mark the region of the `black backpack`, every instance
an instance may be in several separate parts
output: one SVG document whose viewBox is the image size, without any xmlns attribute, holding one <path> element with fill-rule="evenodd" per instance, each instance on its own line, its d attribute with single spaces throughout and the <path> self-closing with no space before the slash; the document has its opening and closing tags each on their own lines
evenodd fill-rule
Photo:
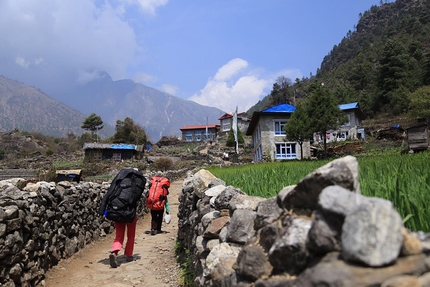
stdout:
<svg viewBox="0 0 430 287">
<path fill-rule="evenodd" d="M 107 218 L 116 222 L 132 222 L 136 214 L 137 204 L 141 197 L 146 183 L 146 179 L 141 172 L 129 167 L 128 169 L 123 169 L 116 175 L 101 202 L 99 213 Z"/>
</svg>

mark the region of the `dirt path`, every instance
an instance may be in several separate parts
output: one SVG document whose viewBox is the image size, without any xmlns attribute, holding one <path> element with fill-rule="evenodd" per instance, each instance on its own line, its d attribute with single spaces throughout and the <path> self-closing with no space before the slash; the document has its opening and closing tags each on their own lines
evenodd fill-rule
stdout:
<svg viewBox="0 0 430 287">
<path fill-rule="evenodd" d="M 152 286 L 159 286 L 163 287 L 172 286 L 179 286 L 178 282 L 179 266 L 176 260 L 174 248 L 177 232 L 177 225 L 178 197 L 182 189 L 182 184 L 183 180 L 179 180 L 172 183 L 170 188 L 169 203 L 171 210 L 172 220 L 170 224 L 163 223 L 162 229 L 164 233 L 152 236 L 149 234 L 150 226 L 150 214 L 147 215 L 138 221 L 137 226 L 134 253 L 135 260 L 131 262 L 126 262 L 126 258 L 123 254 L 123 250 L 119 253 L 118 260 L 119 265 L 118 268 L 111 268 L 109 264 L 109 259 L 110 249 L 114 238 L 114 234 L 110 234 L 94 243 L 88 245 L 82 250 L 70 258 L 62 261 L 55 267 L 46 274 L 45 285 L 41 284 L 38 286 L 54 287 L 58 286 L 79 287 L 93 287 Z"/>
</svg>

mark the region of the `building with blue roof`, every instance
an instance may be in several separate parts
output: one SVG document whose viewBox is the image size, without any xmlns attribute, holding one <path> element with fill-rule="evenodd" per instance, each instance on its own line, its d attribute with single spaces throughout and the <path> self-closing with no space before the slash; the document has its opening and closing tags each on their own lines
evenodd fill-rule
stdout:
<svg viewBox="0 0 430 287">
<path fill-rule="evenodd" d="M 326 131 L 326 135 L 315 134 L 313 139 L 317 142 L 322 142 L 325 135 L 327 143 L 335 141 L 344 141 L 348 139 L 365 139 L 365 131 L 362 124 L 362 120 L 365 119 L 365 115 L 361 110 L 358 102 L 354 102 L 350 103 L 344 104 L 339 105 L 339 109 L 343 111 L 349 120 L 343 125 L 339 126 L 337 130 L 332 130 Z"/>
<path fill-rule="evenodd" d="M 296 108 L 288 104 L 280 104 L 266 109 L 259 112 L 254 112 L 245 135 L 252 135 L 252 144 L 254 149 L 253 162 L 279 160 L 300 159 L 301 151 L 298 142 L 288 141 L 288 135 L 284 132 L 284 127 Z M 327 131 L 326 135 L 314 134 L 314 141 L 318 142 L 324 140 L 323 136 L 326 136 L 327 142 L 334 141 L 340 141 L 348 139 L 365 139 L 365 133 L 362 124 L 362 120 L 366 117 L 360 109 L 358 102 L 351 103 L 339 105 L 339 108 L 345 113 L 348 118 L 348 122 L 339 127 L 337 130 Z M 311 158 L 311 150 L 310 141 L 303 143 L 303 159 Z"/>
<path fill-rule="evenodd" d="M 266 109 L 259 112 L 254 112 L 247 130 L 246 135 L 252 135 L 252 138 L 254 150 L 253 161 L 257 162 L 265 160 L 276 160 L 299 159 L 301 155 L 300 146 L 297 142 L 289 141 L 286 137 L 284 127 L 294 111 L 295 111 L 296 107 L 289 104 L 280 104 Z M 310 142 L 306 142 L 302 144 L 303 152 L 303 158 L 310 158 Z"/>
<path fill-rule="evenodd" d="M 88 162 L 107 160 L 117 161 L 137 159 L 141 158 L 143 151 L 143 146 L 139 145 L 119 143 L 85 143 L 83 147 L 85 154 L 84 160 Z"/>
</svg>

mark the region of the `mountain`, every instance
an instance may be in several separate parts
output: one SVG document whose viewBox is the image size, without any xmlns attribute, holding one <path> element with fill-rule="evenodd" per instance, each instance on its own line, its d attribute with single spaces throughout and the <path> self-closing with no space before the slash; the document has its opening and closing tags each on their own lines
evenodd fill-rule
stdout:
<svg viewBox="0 0 430 287">
<path fill-rule="evenodd" d="M 85 117 L 82 113 L 58 102 L 34 87 L 30 87 L 15 81 L 0 76 L 0 131 L 10 131 L 16 129 L 20 131 L 34 132 L 38 132 L 56 137 L 65 136 L 69 133 L 80 134 L 84 131 L 80 128 Z"/>
<path fill-rule="evenodd" d="M 137 124 L 144 128 L 150 141 L 156 142 L 163 136 L 181 136 L 180 128 L 186 125 L 200 125 L 217 123 L 224 112 L 215 108 L 203 106 L 191 101 L 185 100 L 129 80 L 113 81 L 109 75 L 104 73 L 100 79 L 83 85 L 76 85 L 65 90 L 61 98 L 67 98 L 60 103 L 37 89 L 0 76 L 0 102 L 2 110 L 0 114 L 0 130 L 9 131 L 16 128 L 22 131 L 38 131 L 44 134 L 58 137 L 73 133 L 78 136 L 85 131 L 80 128 L 86 116 L 94 113 L 101 117 L 105 126 L 98 134 L 103 138 L 111 137 L 115 132 L 114 128 L 117 120 L 123 121 L 127 117 L 131 118 Z"/>
<path fill-rule="evenodd" d="M 398 0 L 393 2 L 381 1 L 379 6 L 373 5 L 367 10 L 359 14 L 359 19 L 353 30 L 346 31 L 346 36 L 324 57 L 316 75 L 309 78 L 303 78 L 282 90 L 275 90 L 258 104 L 260 110 L 263 103 L 269 106 L 280 100 L 287 101 L 293 98 L 296 102 L 304 99 L 315 87 L 322 84 L 334 94 L 339 104 L 358 101 L 361 108 L 369 118 L 384 114 L 395 116 L 414 114 L 410 109 L 410 105 L 413 93 L 422 87 L 430 86 L 430 47 L 428 39 L 430 28 L 430 2 L 426 0 Z M 257 108 L 251 107 L 250 112 Z"/>
<path fill-rule="evenodd" d="M 88 83 L 84 85 L 76 85 L 75 88 L 64 92 L 67 97 L 63 102 L 69 106 L 78 110 L 87 115 L 94 113 L 100 116 L 104 122 L 110 125 L 115 126 L 117 120 L 123 120 L 128 117 L 145 129 L 150 141 L 156 142 L 163 136 L 181 136 L 180 128 L 186 125 L 199 125 L 219 123 L 219 118 L 225 113 L 219 109 L 205 106 L 183 99 L 144 85 L 136 83 L 130 80 L 123 80 L 113 81 L 109 74 L 103 73 L 99 79 Z"/>
</svg>

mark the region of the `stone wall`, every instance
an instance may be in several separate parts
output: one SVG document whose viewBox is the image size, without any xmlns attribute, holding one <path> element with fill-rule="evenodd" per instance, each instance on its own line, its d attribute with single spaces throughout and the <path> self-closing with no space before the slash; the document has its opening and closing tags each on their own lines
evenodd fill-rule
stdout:
<svg viewBox="0 0 430 287">
<path fill-rule="evenodd" d="M 348 156 L 329 163 L 305 177 L 296 185 L 283 188 L 275 197 L 267 199 L 249 196 L 239 189 L 229 186 L 204 169 L 194 174 L 189 173 L 185 179 L 180 197 L 178 238 L 184 251 L 188 250 L 192 258 L 195 275 L 194 286 L 253 286 L 257 287 L 294 286 L 302 287 L 313 286 L 430 286 L 430 235 L 422 232 L 413 233 L 406 229 L 399 214 L 389 201 L 379 198 L 371 198 L 361 195 L 358 177 L 358 163 L 354 157 Z"/>
<path fill-rule="evenodd" d="M 0 180 L 3 180 L 15 178 L 21 178 L 29 180 L 32 179 L 37 179 L 39 175 L 38 176 L 39 171 L 34 169 L 0 169 Z"/>
<path fill-rule="evenodd" d="M 45 273 L 62 259 L 70 257 L 91 242 L 114 231 L 114 223 L 97 214 L 100 202 L 110 186 L 110 182 L 101 183 L 81 182 L 79 184 L 63 181 L 57 184 L 45 182 L 29 183 L 24 179 L 17 178 L 0 181 L 0 286 L 12 287 L 17 286 L 35 286 L 45 278 Z M 169 177 L 172 181 L 178 179 L 185 171 L 169 172 L 158 175 Z M 138 215 L 143 216 L 147 211 L 142 199 L 138 208 Z M 148 180 L 153 174 L 146 174 L 145 176 Z"/>
<path fill-rule="evenodd" d="M 102 197 L 109 187 L 108 183 L 103 184 L 89 183 L 73 184 L 66 181 L 61 182 L 56 185 L 45 182 L 31 183 L 27 184 L 22 178 L 0 181 L 0 286 L 34 286 L 42 280 L 46 271 L 57 264 L 61 259 L 69 257 L 89 243 L 114 230 L 113 223 L 98 215 L 97 211 Z"/>
</svg>

